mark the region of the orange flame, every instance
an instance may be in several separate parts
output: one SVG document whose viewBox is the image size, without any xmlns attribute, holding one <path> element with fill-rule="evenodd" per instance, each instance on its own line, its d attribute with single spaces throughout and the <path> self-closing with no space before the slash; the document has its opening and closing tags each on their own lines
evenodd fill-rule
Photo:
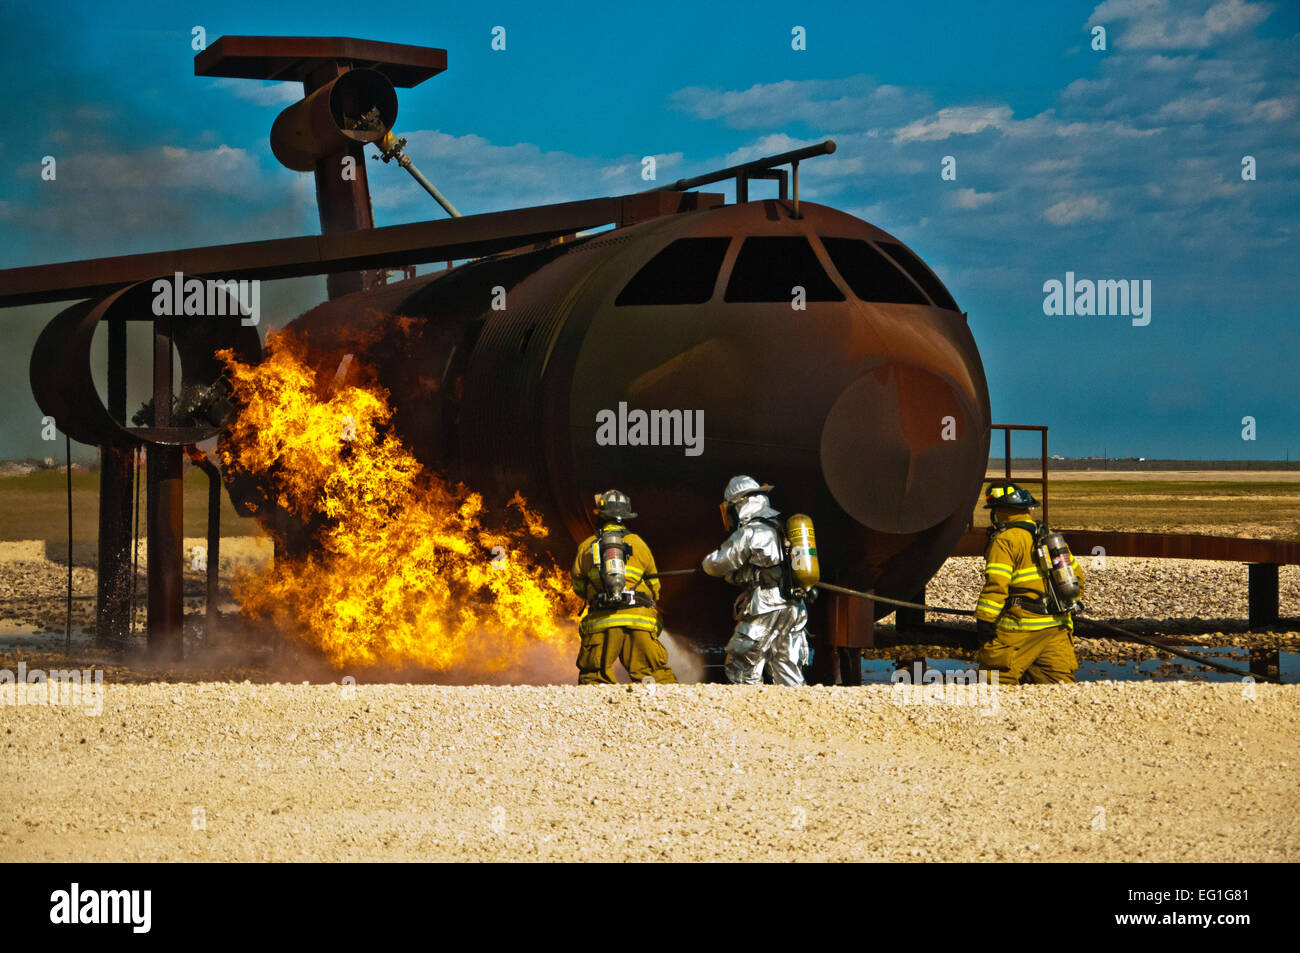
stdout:
<svg viewBox="0 0 1300 953">
<path fill-rule="evenodd" d="M 220 450 L 228 474 L 253 477 L 276 505 L 302 524 L 316 527 L 312 551 L 300 557 L 278 557 L 266 571 L 237 580 L 235 595 L 247 615 L 272 621 L 282 631 L 294 632 L 319 649 L 336 668 L 414 664 L 433 671 L 468 676 L 529 675 L 519 670 L 527 657 L 536 665 L 539 647 L 552 671 L 561 653 L 571 660 L 577 615 L 567 577 L 553 562 L 530 555 L 528 537 L 546 537 L 548 529 L 517 492 L 510 502 L 503 527 L 487 527 L 482 497 L 459 485 L 453 488 L 423 467 L 393 433 L 385 391 L 344 385 L 324 394 L 302 349 L 284 334 L 268 336 L 268 353 L 261 365 L 245 365 L 223 351 L 239 412 Z"/>
</svg>

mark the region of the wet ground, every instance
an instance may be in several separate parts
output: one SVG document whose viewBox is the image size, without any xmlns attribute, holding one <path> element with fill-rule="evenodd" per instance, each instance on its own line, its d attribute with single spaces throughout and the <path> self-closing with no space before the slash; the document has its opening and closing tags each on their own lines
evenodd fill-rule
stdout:
<svg viewBox="0 0 1300 953">
<path fill-rule="evenodd" d="M 1138 660 L 1081 661 L 1075 680 L 1082 682 L 1106 680 L 1131 681 L 1168 681 L 1235 682 L 1250 673 L 1251 651 L 1237 646 L 1213 646 L 1208 648 L 1184 647 L 1187 652 L 1203 655 L 1219 663 L 1240 668 L 1242 676 L 1218 671 L 1178 658 Z M 863 684 L 889 684 L 894 672 L 902 665 L 911 665 L 917 657 L 909 656 L 898 659 L 863 659 Z M 1285 684 L 1300 683 L 1300 653 L 1280 651 L 1280 675 Z M 925 667 L 945 671 L 967 671 L 973 666 L 971 661 L 958 658 L 924 656 Z"/>
</svg>

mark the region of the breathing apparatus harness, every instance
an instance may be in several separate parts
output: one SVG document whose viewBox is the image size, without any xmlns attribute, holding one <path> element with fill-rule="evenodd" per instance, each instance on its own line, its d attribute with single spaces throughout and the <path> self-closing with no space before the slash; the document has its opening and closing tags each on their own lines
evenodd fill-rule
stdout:
<svg viewBox="0 0 1300 953">
<path fill-rule="evenodd" d="M 593 609 L 615 609 L 634 605 L 652 608 L 656 606 L 655 601 L 648 593 L 626 589 L 626 563 L 632 552 L 632 547 L 624 540 L 629 530 L 620 523 L 611 523 L 601 530 L 593 544 L 593 561 L 599 568 L 601 589 L 591 594 L 588 601 Z"/>
<path fill-rule="evenodd" d="M 1039 615 L 1052 615 L 1073 614 L 1084 610 L 1078 600 L 1080 586 L 1078 578 L 1071 565 L 1071 553 L 1061 534 L 1051 530 L 1043 523 L 1030 520 L 1018 520 L 1013 522 L 991 524 L 988 530 L 989 544 L 1000 533 L 1013 528 L 1019 528 L 1028 532 L 1033 540 L 1033 551 L 1036 564 L 1045 581 L 1045 591 L 1041 598 L 1011 595 L 1006 602 L 1006 606 L 1017 605 Z"/>
<path fill-rule="evenodd" d="M 784 526 L 780 520 L 758 516 L 753 521 L 762 523 L 770 527 L 776 535 L 781 558 L 776 564 L 766 567 L 754 567 L 755 581 L 764 588 L 778 588 L 783 599 L 789 600 L 795 597 L 792 576 L 790 556 L 790 545 Z"/>
</svg>

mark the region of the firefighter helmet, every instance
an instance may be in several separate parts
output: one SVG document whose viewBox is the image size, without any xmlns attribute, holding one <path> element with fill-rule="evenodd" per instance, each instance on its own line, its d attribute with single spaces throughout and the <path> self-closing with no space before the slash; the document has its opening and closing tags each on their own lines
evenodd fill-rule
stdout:
<svg viewBox="0 0 1300 953">
<path fill-rule="evenodd" d="M 772 485 L 760 484 L 750 476 L 744 475 L 739 475 L 732 478 L 728 483 L 724 492 L 724 502 L 733 504 L 749 496 L 760 493 L 765 494 L 776 488 Z"/>
<path fill-rule="evenodd" d="M 1026 509 L 1038 506 L 1038 502 L 1031 493 L 1012 481 L 1006 480 L 997 480 L 990 483 L 986 493 L 985 508 L 999 507 L 1013 509 Z"/>
<path fill-rule="evenodd" d="M 768 503 L 767 496 L 775 487 L 767 484 L 760 484 L 754 479 L 746 475 L 737 475 L 729 481 L 724 491 L 724 499 L 719 508 L 724 527 L 729 532 L 734 530 L 739 521 L 756 517 L 773 518 L 779 515 Z M 758 495 L 762 500 L 746 501 Z"/>
<path fill-rule="evenodd" d="M 596 506 L 594 512 L 596 516 L 607 519 L 611 519 L 621 522 L 634 518 L 638 515 L 632 511 L 630 500 L 627 495 L 615 489 L 611 489 L 595 496 Z"/>
</svg>

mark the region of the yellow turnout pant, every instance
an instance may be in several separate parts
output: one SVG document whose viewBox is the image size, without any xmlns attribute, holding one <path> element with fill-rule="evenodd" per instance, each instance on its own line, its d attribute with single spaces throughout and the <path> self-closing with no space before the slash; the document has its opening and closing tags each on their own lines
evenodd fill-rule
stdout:
<svg viewBox="0 0 1300 953">
<path fill-rule="evenodd" d="M 984 644 L 977 653 L 976 661 L 980 669 L 996 673 L 999 684 L 1074 682 L 1078 662 L 1073 649 L 1071 631 L 1063 625 L 1037 631 L 1019 632 L 999 629 L 995 638 Z"/>
<path fill-rule="evenodd" d="M 579 684 L 615 684 L 614 661 L 621 661 L 631 680 L 637 682 L 649 677 L 660 683 L 676 683 L 675 675 L 669 666 L 667 651 L 654 632 L 636 628 L 615 627 L 583 635 L 578 654 Z"/>
</svg>

